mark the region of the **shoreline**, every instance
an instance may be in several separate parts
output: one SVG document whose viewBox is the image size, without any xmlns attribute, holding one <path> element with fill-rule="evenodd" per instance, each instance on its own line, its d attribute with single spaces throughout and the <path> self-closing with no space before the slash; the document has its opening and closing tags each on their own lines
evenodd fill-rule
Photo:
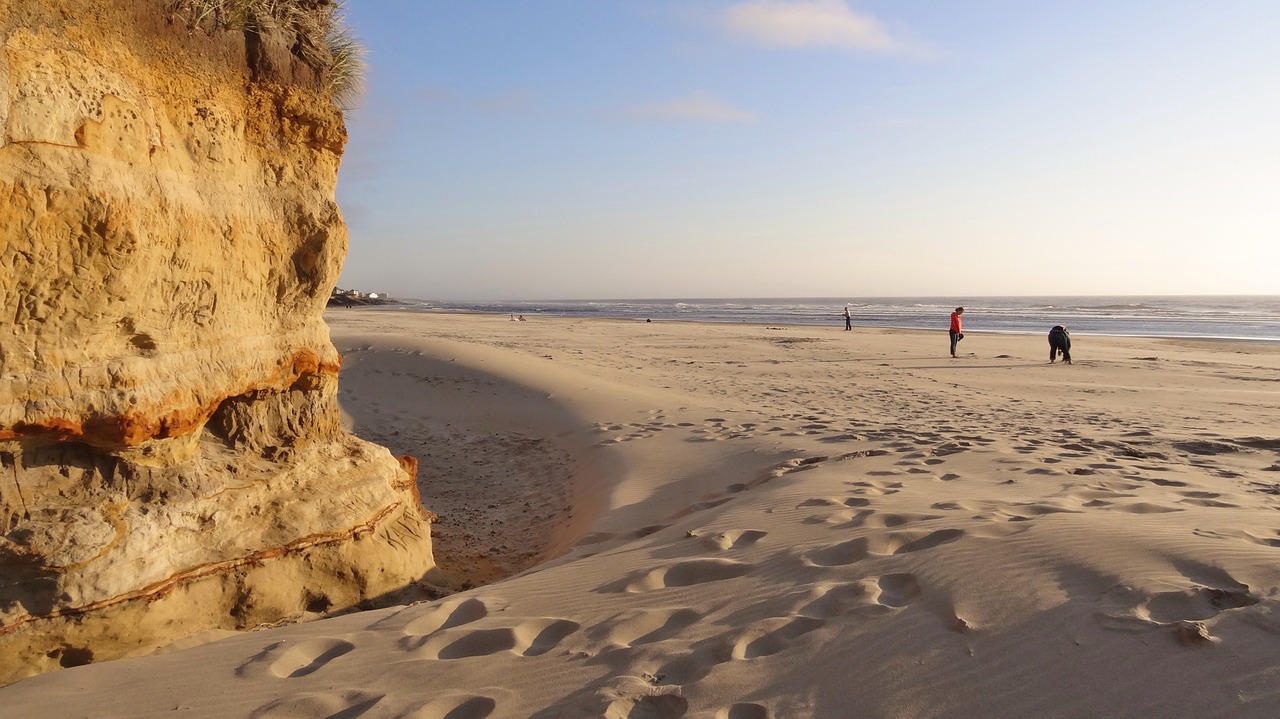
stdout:
<svg viewBox="0 0 1280 719">
<path fill-rule="evenodd" d="M 531 311 L 534 317 L 525 319 L 531 321 L 537 318 L 582 321 L 611 321 L 642 324 L 671 323 L 700 325 L 747 326 L 769 327 L 775 325 L 784 325 L 797 328 L 827 328 L 845 331 L 839 318 L 829 323 L 772 322 L 678 319 L 653 319 L 649 322 L 642 318 L 615 316 L 592 316 L 557 314 L 547 314 Z M 1218 342 L 1250 344 L 1280 345 L 1280 338 L 1208 335 L 1146 334 L 1133 334 L 1090 332 L 1079 332 L 1072 330 L 1072 337 L 1136 339 Z M 456 310 L 422 309 L 394 301 L 382 307 L 362 307 L 357 309 L 370 309 L 378 311 L 395 311 L 423 314 L 449 316 L 477 316 L 502 318 L 511 313 Z M 853 325 L 853 332 L 887 330 L 927 333 L 947 331 L 945 316 L 937 329 L 892 325 Z M 964 334 L 1027 336 L 1041 337 L 1049 331 L 1011 330 L 981 328 L 968 330 Z"/>
</svg>

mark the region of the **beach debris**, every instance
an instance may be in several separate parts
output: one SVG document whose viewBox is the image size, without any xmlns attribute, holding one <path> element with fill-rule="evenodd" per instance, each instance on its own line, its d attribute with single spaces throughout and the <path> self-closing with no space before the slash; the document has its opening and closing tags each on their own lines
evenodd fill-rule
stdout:
<svg viewBox="0 0 1280 719">
<path fill-rule="evenodd" d="M 1173 625 L 1173 632 L 1176 639 L 1185 646 L 1197 646 L 1214 641 L 1207 627 L 1201 622 L 1184 620 Z"/>
</svg>

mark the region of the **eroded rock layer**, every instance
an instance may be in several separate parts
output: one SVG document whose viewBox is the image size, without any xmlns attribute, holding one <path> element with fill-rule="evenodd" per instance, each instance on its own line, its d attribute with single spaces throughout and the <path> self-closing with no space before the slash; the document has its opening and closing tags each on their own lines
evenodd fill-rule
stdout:
<svg viewBox="0 0 1280 719">
<path fill-rule="evenodd" d="M 429 523 L 417 497 L 413 465 L 341 431 L 336 404 L 338 357 L 320 315 L 346 250 L 346 234 L 333 194 L 345 135 L 341 114 L 322 90 L 323 74 L 291 55 L 289 38 L 230 31 L 205 33 L 171 20 L 165 0 L 0 0 L 0 682 L 54 668 L 137 653 L 205 629 L 250 627 L 304 612 L 347 607 L 419 581 L 432 570 Z"/>
</svg>

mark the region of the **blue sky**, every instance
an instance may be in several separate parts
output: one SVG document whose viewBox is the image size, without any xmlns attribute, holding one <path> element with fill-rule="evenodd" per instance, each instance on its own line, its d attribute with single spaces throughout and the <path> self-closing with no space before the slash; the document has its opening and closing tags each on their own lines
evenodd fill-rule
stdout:
<svg viewBox="0 0 1280 719">
<path fill-rule="evenodd" d="M 1280 293 L 1280 4 L 1272 0 L 1162 1 L 884 0 L 540 0 L 350 0 L 347 21 L 369 49 L 368 91 L 347 120 L 350 137 L 337 191 L 351 234 L 341 285 L 407 297 L 463 300 L 694 297 L 798 297 Z"/>
</svg>

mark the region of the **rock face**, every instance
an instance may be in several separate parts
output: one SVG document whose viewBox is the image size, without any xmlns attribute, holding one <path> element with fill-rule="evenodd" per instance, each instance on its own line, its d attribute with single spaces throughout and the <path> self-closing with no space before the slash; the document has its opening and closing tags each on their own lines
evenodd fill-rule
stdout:
<svg viewBox="0 0 1280 719">
<path fill-rule="evenodd" d="M 0 0 L 0 683 L 63 666 L 145 652 L 175 639 L 213 628 L 246 628 L 298 614 L 347 607 L 412 584 L 432 572 L 429 520 L 416 495 L 416 464 L 342 432 L 335 396 L 339 362 L 321 315 L 345 253 L 347 235 L 333 193 L 346 135 L 340 112 L 322 90 L 323 75 L 291 55 L 289 38 L 192 30 L 168 17 L 166 0 Z"/>
</svg>

